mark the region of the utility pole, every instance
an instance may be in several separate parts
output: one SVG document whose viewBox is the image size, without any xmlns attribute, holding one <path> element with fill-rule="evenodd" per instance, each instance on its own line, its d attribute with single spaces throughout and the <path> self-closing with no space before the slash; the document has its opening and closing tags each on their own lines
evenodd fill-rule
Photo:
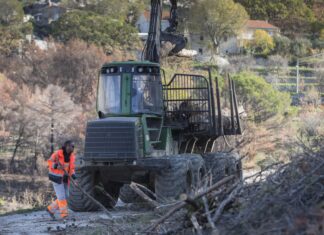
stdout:
<svg viewBox="0 0 324 235">
<path fill-rule="evenodd" d="M 51 141 L 50 139 L 51 145 L 51 154 L 55 153 L 54 152 L 54 120 L 52 116 L 51 121 Z"/>
<path fill-rule="evenodd" d="M 54 152 L 54 112 L 53 108 L 54 106 L 54 102 L 52 98 L 51 103 L 51 134 L 50 138 L 51 146 L 51 154 L 55 153 Z"/>
<path fill-rule="evenodd" d="M 300 78 L 299 67 L 299 59 L 297 59 L 296 70 L 296 75 L 297 79 L 296 80 L 296 93 L 299 94 L 299 82 Z"/>
</svg>

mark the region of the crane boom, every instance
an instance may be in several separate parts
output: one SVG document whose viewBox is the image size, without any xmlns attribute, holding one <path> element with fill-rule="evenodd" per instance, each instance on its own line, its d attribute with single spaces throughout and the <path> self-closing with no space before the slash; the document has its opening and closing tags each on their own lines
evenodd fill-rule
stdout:
<svg viewBox="0 0 324 235">
<path fill-rule="evenodd" d="M 160 61 L 161 42 L 169 42 L 174 46 L 168 53 L 168 55 L 173 55 L 177 53 L 183 49 L 186 45 L 186 41 L 183 35 L 180 35 L 176 33 L 178 23 L 177 8 L 177 0 L 170 0 L 171 7 L 170 11 L 169 26 L 165 31 L 161 32 L 162 10 L 162 0 L 151 0 L 151 7 L 150 22 L 149 27 L 148 36 L 143 52 L 143 59 L 152 62 L 159 63 Z"/>
</svg>

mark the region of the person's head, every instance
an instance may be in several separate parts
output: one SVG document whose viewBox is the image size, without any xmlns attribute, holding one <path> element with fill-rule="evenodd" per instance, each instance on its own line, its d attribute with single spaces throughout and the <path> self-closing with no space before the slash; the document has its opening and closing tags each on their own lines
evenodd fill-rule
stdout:
<svg viewBox="0 0 324 235">
<path fill-rule="evenodd" d="M 65 151 L 65 152 L 69 154 L 73 152 L 74 150 L 74 143 L 70 140 L 68 140 L 64 143 L 63 148 Z"/>
</svg>

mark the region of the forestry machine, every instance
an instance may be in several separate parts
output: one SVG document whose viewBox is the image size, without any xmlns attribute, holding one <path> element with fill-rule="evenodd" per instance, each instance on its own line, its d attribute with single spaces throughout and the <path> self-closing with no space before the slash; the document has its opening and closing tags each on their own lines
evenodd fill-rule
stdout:
<svg viewBox="0 0 324 235">
<path fill-rule="evenodd" d="M 229 78 L 230 115 L 222 116 L 219 87 L 217 79 L 212 80 L 210 69 L 207 76 L 190 74 L 175 74 L 170 80 L 166 78 L 159 65 L 161 45 L 165 42 L 171 42 L 173 48 L 168 55 L 174 55 L 185 47 L 186 40 L 176 32 L 177 22 L 177 0 L 171 0 L 170 25 L 165 31 L 161 32 L 162 0 L 151 0 L 151 10 L 149 30 L 142 61 L 113 62 L 105 64 L 101 67 L 97 95 L 97 107 L 98 119 L 87 122 L 84 155 L 77 157 L 78 166 L 76 170 L 78 179 L 78 185 L 107 207 L 114 207 L 118 198 L 127 203 L 141 200 L 131 188 L 129 184 L 133 182 L 143 185 L 155 193 L 151 197 L 157 201 L 174 200 L 178 199 L 181 194 L 191 194 L 208 175 L 212 177 L 212 182 L 216 182 L 228 175 L 235 175 L 236 179 L 240 179 L 242 172 L 240 160 L 237 153 L 229 152 L 217 152 L 215 144 L 219 138 L 223 138 L 227 135 L 236 135 L 241 134 L 241 130 L 234 85 Z M 69 207 L 75 211 L 91 211 L 100 209 L 97 205 L 72 184 L 70 188 Z"/>
</svg>

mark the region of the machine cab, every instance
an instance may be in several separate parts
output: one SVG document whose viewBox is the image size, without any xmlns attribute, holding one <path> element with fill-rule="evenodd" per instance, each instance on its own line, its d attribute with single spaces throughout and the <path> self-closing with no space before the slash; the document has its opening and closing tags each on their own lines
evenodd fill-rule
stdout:
<svg viewBox="0 0 324 235">
<path fill-rule="evenodd" d="M 102 67 L 98 84 L 97 111 L 100 118 L 111 116 L 135 116 L 143 114 L 152 114 L 162 116 L 163 112 L 162 83 L 161 84 L 160 68 L 158 64 L 147 62 L 123 62 L 115 63 L 106 64 Z"/>
</svg>

